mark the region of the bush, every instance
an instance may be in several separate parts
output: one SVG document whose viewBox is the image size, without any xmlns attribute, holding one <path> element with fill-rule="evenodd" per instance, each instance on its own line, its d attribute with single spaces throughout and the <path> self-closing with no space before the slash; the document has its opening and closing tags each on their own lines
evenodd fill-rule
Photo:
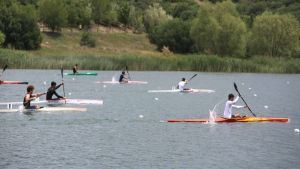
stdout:
<svg viewBox="0 0 300 169">
<path fill-rule="evenodd" d="M 81 46 L 94 47 L 96 46 L 96 40 L 92 37 L 91 33 L 87 32 L 84 32 L 82 35 L 80 43 Z"/>
</svg>

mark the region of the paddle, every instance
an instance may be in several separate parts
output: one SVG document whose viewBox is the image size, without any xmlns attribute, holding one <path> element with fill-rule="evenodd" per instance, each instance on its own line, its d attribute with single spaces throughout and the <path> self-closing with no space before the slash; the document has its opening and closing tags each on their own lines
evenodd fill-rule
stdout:
<svg viewBox="0 0 300 169">
<path fill-rule="evenodd" d="M 131 79 L 130 75 L 128 71 L 128 67 L 126 65 L 125 70 L 126 70 L 128 75 L 128 79 L 131 80 Z"/>
<path fill-rule="evenodd" d="M 63 86 L 63 91 L 64 97 L 65 99 L 65 92 L 64 81 L 63 70 L 64 72 L 63 67 L 61 67 L 61 73 Z M 66 103 L 66 98 L 65 100 L 65 105 Z"/>
<path fill-rule="evenodd" d="M 237 92 L 247 107 L 250 112 L 251 112 L 254 117 L 256 117 L 256 115 L 255 115 L 247 104 L 243 97 L 241 95 L 239 91 L 235 82 L 234 83 L 234 87 Z"/>
<path fill-rule="evenodd" d="M 4 72 L 8 67 L 8 65 L 5 65 L 3 68 L 2 72 L 0 76 L 1 77 Z"/>
<path fill-rule="evenodd" d="M 192 80 L 193 78 L 197 76 L 197 74 L 194 74 L 188 81 L 188 82 Z"/>
</svg>

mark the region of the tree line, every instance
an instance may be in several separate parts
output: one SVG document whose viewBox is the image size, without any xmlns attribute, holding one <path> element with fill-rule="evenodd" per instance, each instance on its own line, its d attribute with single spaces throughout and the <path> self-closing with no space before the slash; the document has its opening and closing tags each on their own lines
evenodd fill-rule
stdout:
<svg viewBox="0 0 300 169">
<path fill-rule="evenodd" d="M 40 48 L 42 37 L 39 29 L 43 24 L 53 32 L 60 32 L 62 28 L 67 27 L 71 29 L 83 29 L 88 30 L 93 24 L 134 29 L 134 33 L 147 33 L 151 42 L 157 45 L 158 51 L 166 47 L 171 51 L 177 53 L 201 53 L 222 56 L 248 57 L 256 55 L 276 57 L 300 57 L 300 28 L 299 24 L 300 18 L 300 4 L 295 0 L 279 0 L 275 1 L 269 0 L 213 0 L 207 1 L 203 0 L 0 0 L 0 43 L 3 47 L 10 48 L 32 50 Z M 83 39 L 88 39 L 88 33 L 83 33 Z"/>
</svg>

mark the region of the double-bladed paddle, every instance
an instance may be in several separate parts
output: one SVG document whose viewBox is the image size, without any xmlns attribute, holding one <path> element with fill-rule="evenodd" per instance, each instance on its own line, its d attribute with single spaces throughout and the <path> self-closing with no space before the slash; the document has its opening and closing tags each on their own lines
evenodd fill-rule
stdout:
<svg viewBox="0 0 300 169">
<path fill-rule="evenodd" d="M 191 81 L 195 76 L 196 78 L 197 74 L 195 74 L 187 81 Z"/>
<path fill-rule="evenodd" d="M 251 112 L 254 117 L 256 117 L 256 115 L 255 115 L 247 104 L 243 97 L 241 95 L 239 91 L 235 82 L 234 83 L 234 87 L 237 92 L 247 107 L 250 112 Z"/>
<path fill-rule="evenodd" d="M 64 98 L 65 98 L 65 92 L 64 81 L 63 70 L 64 72 L 63 67 L 61 67 L 61 73 L 63 86 L 63 90 Z M 66 100 L 65 99 L 65 104 L 66 104 Z"/>
</svg>

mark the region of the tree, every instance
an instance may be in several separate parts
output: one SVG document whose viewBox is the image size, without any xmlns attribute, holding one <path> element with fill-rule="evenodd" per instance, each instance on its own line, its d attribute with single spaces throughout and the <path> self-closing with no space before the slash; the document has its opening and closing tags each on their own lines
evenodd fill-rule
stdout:
<svg viewBox="0 0 300 169">
<path fill-rule="evenodd" d="M 1 32 L 0 33 L 0 46 L 4 43 L 5 39 L 5 35 Z"/>
<path fill-rule="evenodd" d="M 84 27 L 90 25 L 91 15 L 91 9 L 89 4 L 88 1 L 84 0 L 65 0 L 66 7 L 67 11 L 67 18 L 68 26 L 73 27 L 77 27 L 80 25 Z"/>
<path fill-rule="evenodd" d="M 37 24 L 37 17 L 36 12 L 34 6 L 30 5 L 21 5 L 17 2 L 13 0 L 12 1 L 0 0 L 0 31 L 5 34 L 5 40 L 3 44 L 4 47 L 9 47 L 19 49 L 23 49 L 30 50 L 39 48 L 42 40 L 38 25 Z"/>
<path fill-rule="evenodd" d="M 59 0 L 44 0 L 43 2 L 42 0 L 39 8 L 39 12 L 41 21 L 49 27 L 52 31 L 52 32 L 56 31 L 60 31 L 62 27 L 66 25 L 67 21 L 67 12 L 64 4 L 63 1 Z"/>
<path fill-rule="evenodd" d="M 156 41 L 156 45 L 157 44 L 159 49 L 164 48 L 162 47 L 167 46 L 171 51 L 176 52 L 183 53 L 190 52 L 192 47 L 193 42 L 192 41 L 189 35 L 190 25 L 190 23 L 186 21 L 186 22 L 180 19 L 173 19 L 175 20 L 170 20 L 163 24 L 158 27 L 158 30 L 156 36 L 158 37 Z"/>
<path fill-rule="evenodd" d="M 295 17 L 289 14 L 281 15 L 277 14 L 273 14 L 270 12 L 266 12 L 254 19 L 250 44 L 250 51 L 252 54 L 272 56 L 291 56 L 292 52 L 298 48 L 299 48 L 300 31 L 300 27 L 299 23 Z"/>
<path fill-rule="evenodd" d="M 131 6 L 128 18 L 128 25 L 134 28 L 134 32 L 136 33 L 140 33 L 146 30 L 145 29 L 145 28 L 143 24 L 143 17 L 140 11 L 139 13 L 134 6 Z"/>
<path fill-rule="evenodd" d="M 239 56 L 243 56 L 245 55 L 247 39 L 247 31 L 246 26 L 239 16 L 235 6 L 231 1 L 225 1 L 223 2 L 219 2 L 215 5 L 207 2 L 200 7 L 200 11 L 197 18 L 193 22 L 192 28 L 190 33 L 191 37 L 195 43 L 196 49 L 201 52 L 212 54 L 217 54 L 223 56 L 232 55 Z"/>
<path fill-rule="evenodd" d="M 118 17 L 117 9 L 117 5 L 109 0 L 91 0 L 92 14 L 92 18 L 96 24 L 101 25 L 99 24 L 110 25 L 115 25 L 117 21 Z"/>
<path fill-rule="evenodd" d="M 129 16 L 131 8 L 130 9 L 130 4 L 127 2 L 122 2 L 119 6 L 118 14 L 118 18 L 119 22 L 120 22 L 125 25 L 128 26 L 129 24 Z"/>
<path fill-rule="evenodd" d="M 167 21 L 172 19 L 172 17 L 166 13 L 166 11 L 157 3 L 155 3 L 146 10 L 144 16 L 144 24 L 145 28 L 148 33 L 152 33 L 154 31 L 155 27 Z"/>
</svg>

